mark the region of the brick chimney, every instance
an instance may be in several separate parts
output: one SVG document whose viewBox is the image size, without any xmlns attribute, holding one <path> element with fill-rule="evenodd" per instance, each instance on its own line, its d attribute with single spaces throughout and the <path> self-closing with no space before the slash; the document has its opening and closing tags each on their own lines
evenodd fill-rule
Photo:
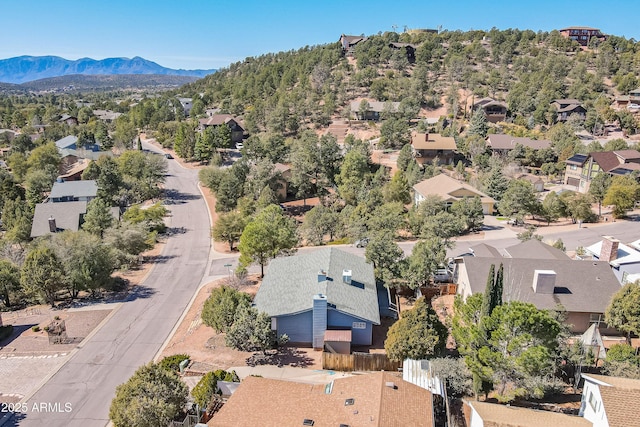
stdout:
<svg viewBox="0 0 640 427">
<path fill-rule="evenodd" d="M 429 140 L 429 133 L 427 132 L 424 137 L 425 137 L 425 142 L 428 142 Z"/>
<path fill-rule="evenodd" d="M 603 236 L 603 238 L 599 260 L 604 261 L 611 262 L 617 258 L 619 244 L 619 240 L 616 239 L 610 236 Z"/>
</svg>

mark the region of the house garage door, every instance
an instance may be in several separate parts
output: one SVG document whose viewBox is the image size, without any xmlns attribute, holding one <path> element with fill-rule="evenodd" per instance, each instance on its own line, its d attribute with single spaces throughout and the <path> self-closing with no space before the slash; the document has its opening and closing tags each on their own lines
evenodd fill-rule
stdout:
<svg viewBox="0 0 640 427">
<path fill-rule="evenodd" d="M 577 178 L 569 177 L 567 180 L 567 184 L 573 186 L 578 187 L 580 182 L 579 178 Z"/>
</svg>

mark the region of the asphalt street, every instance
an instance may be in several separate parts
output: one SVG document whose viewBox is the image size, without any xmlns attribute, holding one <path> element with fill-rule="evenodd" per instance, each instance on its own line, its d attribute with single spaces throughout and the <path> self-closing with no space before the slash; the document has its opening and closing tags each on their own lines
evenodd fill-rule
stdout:
<svg viewBox="0 0 640 427">
<path fill-rule="evenodd" d="M 109 421 L 108 410 L 118 385 L 125 382 L 137 368 L 151 361 L 161 347 L 185 309 L 202 280 L 208 261 L 210 246 L 209 218 L 206 204 L 197 187 L 197 170 L 184 169 L 173 160 L 169 160 L 169 171 L 165 186 L 168 194 L 167 207 L 170 211 L 170 227 L 176 231 L 168 241 L 163 251 L 160 263 L 156 264 L 147 278 L 101 329 L 79 349 L 63 367 L 38 391 L 26 401 L 25 411 L 5 425 L 67 427 L 105 426 Z"/>
</svg>

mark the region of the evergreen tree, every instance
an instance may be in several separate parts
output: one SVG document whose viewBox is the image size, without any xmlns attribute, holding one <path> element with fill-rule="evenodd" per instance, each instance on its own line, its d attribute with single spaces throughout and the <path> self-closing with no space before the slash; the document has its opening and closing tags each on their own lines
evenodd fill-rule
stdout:
<svg viewBox="0 0 640 427">
<path fill-rule="evenodd" d="M 485 112 L 482 108 L 478 108 L 474 113 L 471 119 L 468 132 L 466 133 L 469 135 L 478 135 L 482 137 L 482 138 L 486 138 L 489 128 Z"/>
</svg>

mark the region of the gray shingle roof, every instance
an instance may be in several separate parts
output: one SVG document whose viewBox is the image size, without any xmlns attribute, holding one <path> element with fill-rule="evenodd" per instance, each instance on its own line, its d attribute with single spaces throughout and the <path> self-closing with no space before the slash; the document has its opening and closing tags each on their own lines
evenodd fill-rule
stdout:
<svg viewBox="0 0 640 427">
<path fill-rule="evenodd" d="M 56 146 L 60 149 L 64 149 L 73 146 L 77 143 L 78 139 L 75 135 L 69 135 L 55 142 Z"/>
<path fill-rule="evenodd" d="M 376 324 L 381 324 L 373 266 L 360 257 L 334 248 L 325 248 L 310 253 L 272 260 L 254 301 L 255 308 L 272 316 L 276 316 L 300 313 L 312 309 L 314 295 L 321 294 L 326 295 L 329 306 L 339 311 Z M 352 285 L 344 283 L 342 279 L 343 270 L 352 270 Z M 318 283 L 318 274 L 319 270 L 325 270 L 328 279 Z"/>
<path fill-rule="evenodd" d="M 571 258 L 563 252 L 563 251 L 541 242 L 536 239 L 532 239 L 506 248 L 504 250 L 507 256 L 511 258 L 547 259 L 553 259 L 568 260 Z"/>
<path fill-rule="evenodd" d="M 613 294 L 620 289 L 620 285 L 607 262 L 601 261 L 587 261 L 548 259 L 531 259 L 463 257 L 472 293 L 484 293 L 488 274 L 491 264 L 496 264 L 496 269 L 501 262 L 504 266 L 504 301 L 516 300 L 531 303 L 540 309 L 553 309 L 560 303 L 568 312 L 581 312 L 600 313 L 604 312 Z M 555 293 L 551 294 L 535 293 L 532 286 L 534 270 L 553 270 L 556 274 Z"/>
<path fill-rule="evenodd" d="M 68 197 L 80 198 L 83 197 L 96 197 L 98 189 L 97 182 L 94 180 L 83 180 L 79 181 L 55 182 L 53 185 L 50 195 L 50 199 Z"/>
<path fill-rule="evenodd" d="M 50 233 L 49 222 L 49 218 L 54 217 L 57 229 L 62 230 L 67 230 L 78 231 L 80 227 L 80 216 L 86 213 L 87 202 L 83 201 L 74 201 L 76 202 L 54 203 L 44 203 L 36 205 L 32 224 L 31 237 L 39 237 Z"/>
</svg>

